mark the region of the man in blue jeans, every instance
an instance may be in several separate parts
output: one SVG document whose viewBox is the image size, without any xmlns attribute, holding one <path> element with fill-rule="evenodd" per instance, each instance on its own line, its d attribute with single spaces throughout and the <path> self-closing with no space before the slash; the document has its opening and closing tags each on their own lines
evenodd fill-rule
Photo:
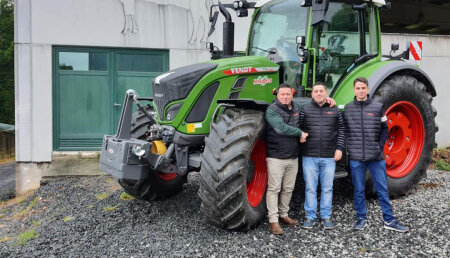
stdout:
<svg viewBox="0 0 450 258">
<path fill-rule="evenodd" d="M 312 228 L 316 218 L 317 202 L 317 188 L 319 180 L 321 185 L 320 214 L 323 225 L 325 229 L 332 229 L 334 225 L 331 219 L 332 207 L 333 184 L 335 171 L 335 162 L 342 158 L 342 152 L 345 146 L 345 129 L 343 117 L 341 111 L 335 106 L 331 107 L 326 101 L 328 94 L 326 87 L 323 83 L 318 82 L 312 86 L 312 101 L 304 106 L 300 113 L 300 126 L 302 130 L 308 134 L 306 141 L 306 149 L 303 155 L 302 163 L 303 165 L 303 175 L 305 183 L 305 201 L 304 206 L 306 214 L 306 219 L 303 224 L 303 228 Z"/>
<path fill-rule="evenodd" d="M 362 76 L 354 80 L 354 86 L 355 100 L 345 106 L 345 123 L 347 139 L 347 147 L 354 189 L 354 203 L 357 221 L 354 226 L 354 230 L 362 230 L 366 225 L 365 175 L 368 168 L 376 190 L 380 206 L 383 213 L 384 224 L 384 228 L 401 232 L 406 232 L 410 229 L 400 224 L 394 217 L 390 203 L 387 183 L 386 166 L 383 149 L 388 136 L 388 132 L 387 119 L 381 103 L 376 102 L 371 99 L 368 94 L 369 90 L 368 80 Z"/>
</svg>

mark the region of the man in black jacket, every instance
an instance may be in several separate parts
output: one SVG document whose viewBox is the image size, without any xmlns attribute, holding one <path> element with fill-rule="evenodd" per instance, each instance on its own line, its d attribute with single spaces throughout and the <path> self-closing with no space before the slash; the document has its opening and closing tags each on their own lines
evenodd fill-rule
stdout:
<svg viewBox="0 0 450 258">
<path fill-rule="evenodd" d="M 387 119 L 381 103 L 376 102 L 371 99 L 368 94 L 369 90 L 368 80 L 363 77 L 355 78 L 354 85 L 355 100 L 345 106 L 345 122 L 347 138 L 347 148 L 350 161 L 350 165 L 352 176 L 352 180 L 354 187 L 354 204 L 357 220 L 354 226 L 355 230 L 362 230 L 366 225 L 365 175 L 368 168 L 377 193 L 379 203 L 383 213 L 384 224 L 384 228 L 401 232 L 407 232 L 409 229 L 400 224 L 394 217 L 390 203 L 387 183 L 386 166 L 383 149 L 388 136 L 388 132 Z"/>
<path fill-rule="evenodd" d="M 306 219 L 303 224 L 303 228 L 312 228 L 316 218 L 317 202 L 317 188 L 319 180 L 321 185 L 320 214 L 323 225 L 325 229 L 332 229 L 334 225 L 331 219 L 333 186 L 336 162 L 342 158 L 342 154 L 345 147 L 345 129 L 343 117 L 341 112 L 336 106 L 332 107 L 325 101 L 328 94 L 326 87 L 323 83 L 318 82 L 312 86 L 312 101 L 304 106 L 300 113 L 300 126 L 303 131 L 308 133 L 308 137 L 306 143 L 306 149 L 303 154 L 302 162 L 303 168 L 303 176 L 305 183 L 305 199 L 304 206 L 306 214 Z"/>
</svg>

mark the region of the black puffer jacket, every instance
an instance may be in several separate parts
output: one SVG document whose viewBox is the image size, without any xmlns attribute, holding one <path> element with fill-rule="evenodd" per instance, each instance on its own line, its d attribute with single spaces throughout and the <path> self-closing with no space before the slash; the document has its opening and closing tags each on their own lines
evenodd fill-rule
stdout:
<svg viewBox="0 0 450 258">
<path fill-rule="evenodd" d="M 327 103 L 321 106 L 314 101 L 312 101 L 303 107 L 300 113 L 300 119 L 301 129 L 305 132 L 309 134 L 307 138 L 306 145 L 303 155 L 310 157 L 330 158 L 334 157 L 335 151 L 338 150 L 344 151 L 345 145 L 345 129 L 343 117 L 341 111 L 336 106 L 332 107 Z"/>
<path fill-rule="evenodd" d="M 298 128 L 300 127 L 299 116 L 300 111 L 296 104 L 292 103 L 290 111 L 287 105 L 282 104 L 276 99 L 273 104 L 268 107 L 265 115 L 266 125 L 266 153 L 267 157 L 282 159 L 287 159 L 298 158 L 299 154 L 299 138 L 303 132 Z"/>
<path fill-rule="evenodd" d="M 347 148 L 350 159 L 363 161 L 380 160 L 384 159 L 383 148 L 388 136 L 388 129 L 382 104 L 374 101 L 369 96 L 368 99 L 364 101 L 357 101 L 356 99 L 345 106 L 345 115 L 344 113 L 347 141 Z"/>
</svg>

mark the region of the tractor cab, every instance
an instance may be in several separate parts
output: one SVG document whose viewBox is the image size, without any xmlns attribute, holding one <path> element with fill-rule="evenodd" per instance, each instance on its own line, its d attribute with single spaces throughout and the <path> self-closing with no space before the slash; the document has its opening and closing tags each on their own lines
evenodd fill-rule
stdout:
<svg viewBox="0 0 450 258">
<path fill-rule="evenodd" d="M 258 9 L 251 27 L 248 48 L 248 55 L 265 56 L 272 61 L 280 65 L 280 81 L 295 87 L 301 96 L 307 96 L 313 83 L 317 81 L 324 82 L 331 94 L 344 77 L 359 65 L 365 63 L 371 59 L 381 57 L 380 53 L 378 15 L 376 5 L 363 1 L 315 1 L 301 5 L 298 0 L 283 0 L 279 1 L 272 1 L 263 5 Z M 297 38 L 303 38 L 299 43 Z"/>
</svg>

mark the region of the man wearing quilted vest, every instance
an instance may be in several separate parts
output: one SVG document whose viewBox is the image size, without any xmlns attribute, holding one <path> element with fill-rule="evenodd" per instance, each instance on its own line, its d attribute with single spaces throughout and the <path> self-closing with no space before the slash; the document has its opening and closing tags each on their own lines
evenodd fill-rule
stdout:
<svg viewBox="0 0 450 258">
<path fill-rule="evenodd" d="M 303 168 L 303 176 L 305 183 L 305 200 L 304 205 L 306 216 L 303 227 L 308 229 L 313 227 L 316 218 L 317 202 L 317 189 L 319 181 L 321 186 L 320 209 L 320 215 L 324 229 L 330 229 L 334 228 L 334 224 L 331 219 L 332 209 L 333 184 L 336 165 L 336 161 L 340 160 L 345 147 L 345 128 L 342 112 L 335 106 L 331 107 L 326 101 L 328 94 L 326 87 L 323 83 L 318 82 L 312 86 L 312 101 L 304 106 L 300 113 L 300 126 L 303 131 L 308 133 L 308 137 L 306 143 L 306 148 L 303 154 L 302 162 Z"/>
<path fill-rule="evenodd" d="M 354 87 L 355 99 L 345 106 L 345 115 L 344 115 L 347 139 L 347 147 L 354 189 L 354 207 L 356 211 L 356 222 L 354 226 L 354 230 L 362 230 L 366 225 L 366 204 L 365 195 L 366 171 L 369 170 L 374 185 L 377 193 L 379 204 L 383 214 L 384 224 L 384 228 L 401 232 L 406 232 L 410 229 L 400 224 L 394 217 L 390 202 L 387 183 L 386 166 L 383 149 L 388 136 L 388 132 L 387 119 L 381 103 L 376 102 L 371 99 L 368 94 L 369 90 L 368 80 L 362 76 L 354 80 Z"/>
</svg>

